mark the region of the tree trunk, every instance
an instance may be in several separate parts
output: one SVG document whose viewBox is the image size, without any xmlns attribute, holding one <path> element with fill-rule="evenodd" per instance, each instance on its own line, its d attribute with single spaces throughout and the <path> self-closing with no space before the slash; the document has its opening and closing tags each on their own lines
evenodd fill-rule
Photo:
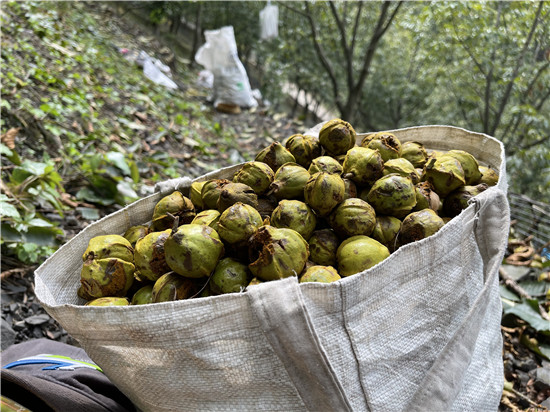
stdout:
<svg viewBox="0 0 550 412">
<path fill-rule="evenodd" d="M 202 3 L 199 2 L 197 5 L 197 8 L 195 16 L 195 29 L 193 35 L 193 42 L 191 51 L 189 59 L 191 62 L 190 64 L 192 67 L 195 66 L 195 55 L 198 49 L 199 40 L 201 35 L 201 23 L 202 7 Z"/>
</svg>

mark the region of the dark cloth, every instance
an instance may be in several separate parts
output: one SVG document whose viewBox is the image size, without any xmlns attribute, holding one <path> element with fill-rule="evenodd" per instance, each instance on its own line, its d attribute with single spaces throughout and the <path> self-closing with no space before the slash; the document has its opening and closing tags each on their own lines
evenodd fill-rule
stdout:
<svg viewBox="0 0 550 412">
<path fill-rule="evenodd" d="M 136 411 L 130 400 L 115 387 L 101 371 L 91 368 L 76 368 L 72 370 L 68 370 L 58 367 L 63 366 L 64 358 L 58 365 L 36 359 L 19 361 L 22 359 L 43 354 L 64 356 L 76 360 L 90 363 L 94 363 L 82 349 L 62 343 L 45 339 L 38 339 L 11 346 L 2 352 L 1 386 L 2 394 L 7 397 L 34 411 L 43 411 L 100 412 L 104 411 L 121 412 Z M 5 366 L 17 362 L 13 367 L 6 370 Z"/>
</svg>

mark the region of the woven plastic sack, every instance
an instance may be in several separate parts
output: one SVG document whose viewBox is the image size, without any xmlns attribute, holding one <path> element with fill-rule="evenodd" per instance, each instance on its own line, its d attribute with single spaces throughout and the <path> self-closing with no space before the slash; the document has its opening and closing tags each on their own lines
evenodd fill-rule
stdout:
<svg viewBox="0 0 550 412">
<path fill-rule="evenodd" d="M 433 236 L 404 246 L 373 268 L 330 284 L 298 283 L 295 277 L 264 283 L 242 293 L 155 304 L 123 307 L 83 307 L 77 296 L 83 252 L 92 236 L 125 232 L 128 227 L 149 221 L 156 201 L 176 187 L 185 192 L 191 182 L 188 178 L 166 182 L 161 190 L 89 226 L 63 246 L 35 272 L 36 294 L 48 312 L 72 335 L 115 384 L 143 411 L 209 410 L 355 411 L 430 411 L 497 410 L 503 387 L 500 326 L 501 308 L 498 290 L 498 271 L 510 226 L 503 144 L 489 136 L 447 126 L 424 126 L 392 131 L 402 141 L 416 140 L 435 150 L 464 149 L 500 172 L 500 182 L 475 198 L 471 205 Z M 239 165 L 202 176 L 200 180 L 231 177 Z"/>
</svg>

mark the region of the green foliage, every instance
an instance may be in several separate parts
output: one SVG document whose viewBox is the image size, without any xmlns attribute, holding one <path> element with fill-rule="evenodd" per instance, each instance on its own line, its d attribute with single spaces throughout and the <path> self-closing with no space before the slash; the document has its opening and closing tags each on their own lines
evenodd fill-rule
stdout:
<svg viewBox="0 0 550 412">
<path fill-rule="evenodd" d="M 64 234 L 58 223 L 80 202 L 86 204 L 75 209 L 85 219 L 98 219 L 100 214 L 88 204 L 94 204 L 101 208 L 127 204 L 142 195 L 142 185 L 189 174 L 186 162 L 165 149 L 178 146 L 190 159 L 213 156 L 218 150 L 208 139 L 221 136 L 224 140 L 232 130 L 220 132 L 194 91 L 169 90 L 148 80 L 138 66 L 125 60 L 114 45 L 115 38 L 102 21 L 97 21 L 89 5 L 74 2 L 69 9 L 64 3 L 12 2 L 2 4 L 1 91 L 2 95 L 0 124 L 1 134 L 15 133 L 14 145 L 0 144 L 2 160 L 2 253 L 28 263 L 38 262 L 50 254 L 63 240 Z M 193 72 L 180 74 L 191 85 Z M 167 2 L 167 8 L 176 6 Z"/>
</svg>

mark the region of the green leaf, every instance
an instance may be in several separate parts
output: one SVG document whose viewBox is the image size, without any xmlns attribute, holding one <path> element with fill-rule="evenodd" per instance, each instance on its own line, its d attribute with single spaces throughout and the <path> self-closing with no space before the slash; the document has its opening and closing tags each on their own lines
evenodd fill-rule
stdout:
<svg viewBox="0 0 550 412">
<path fill-rule="evenodd" d="M 499 289 L 500 297 L 503 298 L 507 299 L 511 301 L 519 302 L 521 300 L 519 296 L 518 296 L 507 288 L 505 285 L 499 285 Z"/>
<path fill-rule="evenodd" d="M 98 220 L 100 216 L 99 213 L 98 209 L 94 208 L 83 207 L 79 207 L 75 209 L 80 212 L 83 218 L 89 220 L 93 221 Z"/>
<path fill-rule="evenodd" d="M 29 226 L 38 227 L 53 227 L 53 224 L 50 222 L 40 218 L 32 218 L 28 223 Z"/>
<path fill-rule="evenodd" d="M 24 241 L 30 243 L 34 243 L 38 245 L 45 246 L 58 246 L 60 242 L 57 239 L 57 237 L 63 235 L 63 230 L 59 228 L 55 227 L 31 227 L 24 235 Z"/>
<path fill-rule="evenodd" d="M 10 217 L 18 219 L 21 217 L 16 207 L 6 202 L 2 201 L 0 201 L 0 214 L 1 214 L 3 218 Z"/>
<path fill-rule="evenodd" d="M 504 310 L 503 311 L 505 315 L 512 314 L 524 320 L 537 331 L 546 332 L 550 332 L 550 322 L 543 319 L 538 310 L 538 300 L 534 299 L 527 299 L 523 298 L 521 303 L 516 303 L 503 305 Z"/>
<path fill-rule="evenodd" d="M 117 184 L 117 188 L 118 192 L 124 196 L 124 197 L 129 198 L 133 200 L 138 198 L 139 197 L 128 182 L 124 181 L 122 181 Z"/>
<path fill-rule="evenodd" d="M 79 200 L 83 200 L 88 202 L 100 204 L 105 206 L 112 205 L 116 201 L 112 198 L 102 197 L 96 194 L 92 189 L 86 187 L 79 190 L 76 194 L 76 198 Z"/>
<path fill-rule="evenodd" d="M 528 281 L 524 281 L 519 283 L 519 284 L 530 296 L 534 297 L 545 296 L 550 289 L 550 282 Z"/>
<path fill-rule="evenodd" d="M 122 171 L 125 175 L 130 176 L 132 173 L 130 167 L 129 167 L 123 154 L 118 152 L 109 152 L 105 155 L 107 159 L 108 160 Z"/>
<path fill-rule="evenodd" d="M 2 236 L 1 238 L 2 242 L 20 242 L 24 239 L 23 238 L 22 234 L 9 224 L 5 223 L 2 223 L 1 226 Z"/>
</svg>

